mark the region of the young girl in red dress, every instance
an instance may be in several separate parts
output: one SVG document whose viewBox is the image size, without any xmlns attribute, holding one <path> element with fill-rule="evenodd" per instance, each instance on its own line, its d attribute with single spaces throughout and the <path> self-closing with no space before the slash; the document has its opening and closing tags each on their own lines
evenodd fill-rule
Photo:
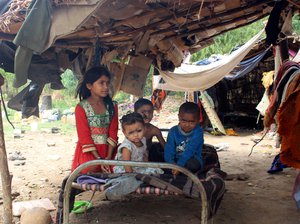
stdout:
<svg viewBox="0 0 300 224">
<path fill-rule="evenodd" d="M 97 159 L 112 159 L 113 151 L 117 144 L 118 120 L 118 111 L 116 103 L 112 101 L 111 97 L 109 95 L 109 89 L 111 76 L 108 70 L 102 66 L 94 67 L 87 71 L 82 81 L 79 85 L 77 91 L 77 95 L 79 96 L 80 102 L 75 109 L 76 128 L 78 136 L 78 140 L 72 165 L 72 171 L 85 162 Z M 96 172 L 110 172 L 110 166 L 93 166 L 82 171 L 81 173 Z"/>
</svg>

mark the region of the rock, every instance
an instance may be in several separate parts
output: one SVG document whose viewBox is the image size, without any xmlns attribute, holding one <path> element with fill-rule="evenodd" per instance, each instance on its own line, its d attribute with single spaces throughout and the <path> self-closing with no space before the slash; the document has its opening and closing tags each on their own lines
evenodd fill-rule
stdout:
<svg viewBox="0 0 300 224">
<path fill-rule="evenodd" d="M 56 143 L 54 142 L 48 142 L 47 145 L 48 147 L 52 147 L 56 145 Z"/>
<path fill-rule="evenodd" d="M 24 137 L 20 134 L 22 134 L 22 130 L 20 129 L 14 129 L 13 134 L 14 138 L 19 138 Z"/>
<path fill-rule="evenodd" d="M 237 176 L 237 180 L 245 181 L 245 180 L 249 179 L 250 176 L 248 174 L 242 173 Z"/>
<path fill-rule="evenodd" d="M 25 165 L 25 162 L 19 161 L 17 162 L 15 162 L 14 165 L 16 166 L 20 166 Z"/>
<path fill-rule="evenodd" d="M 48 211 L 44 208 L 39 207 L 35 207 L 26 210 L 21 214 L 20 223 L 21 224 L 51 224 L 52 222 L 52 220 L 49 211 Z"/>
<path fill-rule="evenodd" d="M 51 133 L 56 134 L 54 133 L 59 133 L 60 132 L 60 128 L 54 127 L 51 129 Z"/>
<path fill-rule="evenodd" d="M 226 180 L 230 180 L 228 181 L 233 180 L 237 180 L 244 181 L 250 178 L 250 176 L 248 174 L 244 173 L 238 173 L 234 174 L 227 174 L 226 178 L 224 179 Z"/>
<path fill-rule="evenodd" d="M 13 200 L 19 196 L 20 196 L 20 193 L 15 191 L 16 192 L 12 192 L 11 195 Z"/>
<path fill-rule="evenodd" d="M 50 181 L 46 178 L 41 178 L 40 180 L 44 182 L 48 182 Z"/>
<path fill-rule="evenodd" d="M 32 188 L 36 188 L 38 186 L 34 183 L 31 184 L 27 187 Z"/>
<path fill-rule="evenodd" d="M 8 160 L 12 161 L 19 160 L 26 160 L 26 158 L 20 154 L 22 153 L 18 151 L 16 151 L 12 153 L 8 158 Z"/>
</svg>

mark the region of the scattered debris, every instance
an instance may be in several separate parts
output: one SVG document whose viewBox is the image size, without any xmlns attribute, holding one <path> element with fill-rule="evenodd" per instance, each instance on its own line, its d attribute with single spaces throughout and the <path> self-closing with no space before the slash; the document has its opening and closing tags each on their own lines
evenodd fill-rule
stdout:
<svg viewBox="0 0 300 224">
<path fill-rule="evenodd" d="M 49 179 L 45 178 L 41 178 L 40 180 L 44 182 L 49 182 Z"/>
<path fill-rule="evenodd" d="M 13 200 L 19 196 L 20 196 L 20 193 L 15 191 L 16 192 L 12 192 L 11 197 L 12 195 L 12 200 Z"/>
<path fill-rule="evenodd" d="M 226 178 L 224 179 L 228 181 L 235 180 L 245 181 L 249 179 L 250 177 L 248 174 L 244 173 L 241 173 L 237 174 L 227 174 Z"/>
<path fill-rule="evenodd" d="M 51 133 L 55 134 L 60 132 L 60 128 L 54 127 L 51 129 Z"/>
<path fill-rule="evenodd" d="M 233 130 L 235 129 L 229 128 L 224 131 L 226 131 L 226 135 L 231 136 L 238 136 L 238 134 Z"/>
<path fill-rule="evenodd" d="M 48 142 L 47 145 L 48 147 L 52 147 L 56 145 L 56 143 L 54 142 Z"/>
<path fill-rule="evenodd" d="M 14 164 L 14 166 L 21 166 L 25 165 L 25 161 L 16 161 Z"/>
<path fill-rule="evenodd" d="M 216 150 L 217 152 L 224 151 L 228 150 L 229 148 L 229 143 L 219 143 L 215 145 Z"/>
<path fill-rule="evenodd" d="M 20 151 L 16 151 L 12 153 L 8 153 L 10 154 L 8 157 L 8 158 L 10 161 L 21 160 L 25 160 L 27 159 L 23 156 L 22 155 Z"/>
<path fill-rule="evenodd" d="M 14 128 L 13 133 L 14 138 L 22 138 L 23 137 L 22 132 L 22 130 L 20 129 L 15 129 Z"/>
</svg>

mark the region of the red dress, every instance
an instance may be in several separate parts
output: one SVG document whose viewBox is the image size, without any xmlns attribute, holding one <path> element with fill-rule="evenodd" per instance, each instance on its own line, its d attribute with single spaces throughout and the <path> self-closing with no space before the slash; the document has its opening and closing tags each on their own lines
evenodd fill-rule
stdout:
<svg viewBox="0 0 300 224">
<path fill-rule="evenodd" d="M 91 152 L 96 149 L 101 158 L 106 158 L 108 151 L 108 143 L 117 145 L 118 119 L 118 109 L 115 103 L 115 111 L 114 116 L 110 120 L 108 110 L 103 114 L 95 114 L 93 109 L 87 100 L 83 100 L 76 106 L 75 111 L 76 127 L 78 136 L 78 140 L 73 161 L 71 171 L 73 171 L 80 165 L 88 161 L 94 160 L 95 158 Z M 97 172 L 101 171 L 100 166 L 91 167 L 82 171 L 81 173 L 93 172 Z"/>
</svg>

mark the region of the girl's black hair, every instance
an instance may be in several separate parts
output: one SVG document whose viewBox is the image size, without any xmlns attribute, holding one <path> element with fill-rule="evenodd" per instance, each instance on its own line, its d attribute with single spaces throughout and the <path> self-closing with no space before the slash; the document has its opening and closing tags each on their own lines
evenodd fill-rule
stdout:
<svg viewBox="0 0 300 224">
<path fill-rule="evenodd" d="M 143 117 L 139 113 L 133 112 L 128 114 L 127 114 L 123 116 L 120 120 L 121 125 L 123 129 L 127 125 L 131 125 L 137 123 L 142 123 L 143 125 L 145 124 L 144 121 Z"/>
<path fill-rule="evenodd" d="M 77 90 L 76 97 L 79 96 L 79 101 L 86 99 L 91 96 L 91 91 L 87 88 L 87 84 L 92 84 L 96 81 L 103 76 L 105 76 L 111 79 L 111 75 L 108 69 L 104 66 L 98 66 L 92 68 L 87 71 L 83 77 L 82 81 L 78 84 Z M 115 111 L 112 99 L 108 94 L 103 100 L 106 108 L 109 112 L 110 118 L 112 118 L 115 112 Z"/>
</svg>

